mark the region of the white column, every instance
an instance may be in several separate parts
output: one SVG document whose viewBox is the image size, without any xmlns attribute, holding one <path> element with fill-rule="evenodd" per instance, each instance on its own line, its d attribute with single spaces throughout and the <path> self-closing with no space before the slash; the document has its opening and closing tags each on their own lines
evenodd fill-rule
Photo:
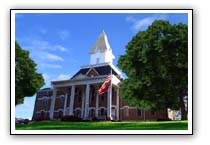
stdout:
<svg viewBox="0 0 210 145">
<path fill-rule="evenodd" d="M 99 100 L 99 94 L 97 92 L 96 97 L 96 107 L 95 114 L 98 119 L 98 112 Z"/>
<path fill-rule="evenodd" d="M 50 113 L 50 120 L 53 120 L 54 113 L 54 109 L 56 96 L 56 91 L 57 91 L 55 87 L 53 90 L 53 95 L 51 100 Z"/>
<path fill-rule="evenodd" d="M 82 105 L 81 118 L 85 117 L 84 116 L 84 108 L 85 100 L 84 89 L 82 92 Z"/>
<path fill-rule="evenodd" d="M 69 115 L 73 115 L 74 102 L 75 92 L 75 87 L 74 84 L 71 88 L 71 92 L 70 101 L 69 109 L 70 107 Z"/>
<path fill-rule="evenodd" d="M 86 90 L 85 103 L 85 114 L 84 119 L 88 119 L 89 113 L 89 100 L 90 88 L 90 84 L 87 84 L 86 86 Z"/>
<path fill-rule="evenodd" d="M 107 117 L 111 119 L 112 119 L 111 112 L 112 96 L 112 90 L 111 89 L 113 88 L 110 88 L 107 95 Z"/>
<path fill-rule="evenodd" d="M 119 87 L 117 87 L 117 91 L 116 98 L 117 96 L 116 101 L 117 111 L 116 109 L 117 113 L 116 111 L 117 115 L 116 113 L 118 122 L 119 120 Z"/>
<path fill-rule="evenodd" d="M 66 92 L 64 105 L 64 110 L 63 115 L 65 116 L 66 115 L 66 111 L 67 101 L 67 94 Z"/>
</svg>

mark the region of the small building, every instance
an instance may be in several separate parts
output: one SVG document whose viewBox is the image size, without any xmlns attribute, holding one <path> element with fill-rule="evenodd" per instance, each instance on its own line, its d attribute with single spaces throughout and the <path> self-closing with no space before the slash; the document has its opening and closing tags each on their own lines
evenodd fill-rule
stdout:
<svg viewBox="0 0 210 145">
<path fill-rule="evenodd" d="M 121 98 L 119 94 L 120 85 L 123 80 L 121 72 L 114 66 L 112 62 L 115 57 L 110 46 L 106 35 L 104 31 L 103 31 L 89 52 L 90 57 L 90 61 L 89 65 L 83 66 L 81 68 L 73 77 L 67 80 L 55 81 L 51 82 L 53 88 L 46 88 L 39 91 L 37 93 L 34 109 L 33 120 L 40 120 L 40 118 L 46 120 L 57 120 L 62 118 L 63 116 L 70 115 L 76 116 L 81 118 L 84 120 L 90 120 L 96 118 L 102 120 L 106 120 L 107 118 L 118 121 L 121 120 L 152 120 L 163 119 L 167 118 L 167 110 L 164 110 L 157 112 L 147 110 L 143 110 L 135 107 L 129 106 L 126 101 Z M 112 76 L 111 87 L 108 91 L 100 95 L 99 96 L 98 91 L 104 81 L 110 74 Z"/>
</svg>

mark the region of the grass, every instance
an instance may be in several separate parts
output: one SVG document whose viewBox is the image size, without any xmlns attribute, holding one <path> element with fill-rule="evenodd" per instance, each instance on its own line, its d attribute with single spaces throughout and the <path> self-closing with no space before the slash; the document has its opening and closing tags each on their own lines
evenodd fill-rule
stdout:
<svg viewBox="0 0 210 145">
<path fill-rule="evenodd" d="M 186 121 L 172 121 L 152 122 L 70 122 L 52 121 L 48 121 L 44 122 L 33 122 L 27 125 L 21 124 L 16 124 L 16 130 L 187 130 L 188 128 L 188 122 Z"/>
</svg>

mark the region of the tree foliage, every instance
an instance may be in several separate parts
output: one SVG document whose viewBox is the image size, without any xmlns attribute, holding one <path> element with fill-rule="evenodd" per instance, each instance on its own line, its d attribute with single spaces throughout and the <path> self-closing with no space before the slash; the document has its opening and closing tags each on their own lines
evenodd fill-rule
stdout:
<svg viewBox="0 0 210 145">
<path fill-rule="evenodd" d="M 118 63 L 119 68 L 121 68 L 128 78 L 123 81 L 120 90 L 120 94 L 123 98 L 127 100 L 129 104 L 137 106 L 146 109 L 157 110 L 169 108 L 178 109 L 180 106 L 179 96 L 183 96 L 183 92 L 186 92 L 188 83 L 188 29 L 187 25 L 181 23 L 172 25 L 167 21 L 160 20 L 156 20 L 149 26 L 147 30 L 138 32 L 126 46 L 126 54 L 121 56 L 120 57 Z"/>
<path fill-rule="evenodd" d="M 44 84 L 44 80 L 42 76 L 43 75 L 36 72 L 37 71 L 35 62 L 29 57 L 29 51 L 24 50 L 20 47 L 18 43 L 16 41 L 15 46 L 15 104 L 22 104 L 24 101 L 24 97 L 26 97 L 33 96 Z"/>
</svg>

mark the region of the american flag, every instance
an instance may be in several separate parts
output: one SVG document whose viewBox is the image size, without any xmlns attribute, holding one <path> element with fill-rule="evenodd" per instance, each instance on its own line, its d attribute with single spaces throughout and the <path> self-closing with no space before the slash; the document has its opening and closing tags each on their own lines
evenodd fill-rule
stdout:
<svg viewBox="0 0 210 145">
<path fill-rule="evenodd" d="M 98 91 L 99 94 L 103 94 L 104 93 L 110 88 L 111 84 L 112 75 L 109 75 L 105 80 L 102 85 Z"/>
</svg>

